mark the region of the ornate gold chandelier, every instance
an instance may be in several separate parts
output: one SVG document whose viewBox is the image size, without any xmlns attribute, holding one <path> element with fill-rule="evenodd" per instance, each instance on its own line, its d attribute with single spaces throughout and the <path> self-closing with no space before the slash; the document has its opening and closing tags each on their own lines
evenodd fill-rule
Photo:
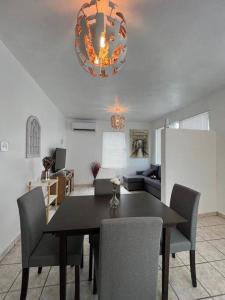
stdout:
<svg viewBox="0 0 225 300">
<path fill-rule="evenodd" d="M 127 50 L 127 32 L 125 19 L 122 13 L 118 9 L 117 5 L 109 0 L 91 0 L 90 2 L 83 4 L 78 13 L 75 34 L 75 47 L 79 62 L 84 69 L 86 71 L 95 77 L 105 78 L 115 74 L 118 72 L 125 62 Z"/>
<path fill-rule="evenodd" d="M 116 97 L 114 105 L 108 107 L 107 110 L 109 112 L 114 114 L 111 117 L 111 127 L 118 130 L 123 129 L 125 126 L 125 118 L 123 114 L 127 112 L 128 111 L 128 107 L 125 106 L 120 103 L 118 97 Z"/>
<path fill-rule="evenodd" d="M 117 115 L 112 115 L 111 118 L 111 125 L 113 129 L 117 129 L 118 130 L 123 129 L 125 126 L 125 118 L 124 116 L 120 114 L 115 114 Z"/>
</svg>

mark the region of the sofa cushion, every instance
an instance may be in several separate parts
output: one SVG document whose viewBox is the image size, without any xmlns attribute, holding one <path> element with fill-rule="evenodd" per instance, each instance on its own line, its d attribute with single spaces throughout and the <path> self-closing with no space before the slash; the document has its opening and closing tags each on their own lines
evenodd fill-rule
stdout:
<svg viewBox="0 0 225 300">
<path fill-rule="evenodd" d="M 144 177 L 145 176 L 150 177 L 152 175 L 157 173 L 158 167 L 154 165 L 151 164 L 150 168 L 145 171 L 142 173 Z"/>
<path fill-rule="evenodd" d="M 142 175 L 133 175 L 131 176 L 124 176 L 123 179 L 125 182 L 130 182 L 128 183 L 137 182 L 142 182 L 144 180 L 144 176 Z"/>
<path fill-rule="evenodd" d="M 145 183 L 150 185 L 157 189 L 161 189 L 161 184 L 160 180 L 156 179 L 148 178 L 150 177 L 145 177 L 144 179 Z"/>
</svg>

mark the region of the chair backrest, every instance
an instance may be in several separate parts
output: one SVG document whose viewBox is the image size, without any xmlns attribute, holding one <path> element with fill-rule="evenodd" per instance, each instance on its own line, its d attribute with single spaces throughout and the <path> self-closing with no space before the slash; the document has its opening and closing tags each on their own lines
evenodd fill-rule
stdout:
<svg viewBox="0 0 225 300">
<path fill-rule="evenodd" d="M 178 184 L 175 184 L 173 188 L 173 189 L 171 197 L 170 207 L 187 220 L 187 223 L 185 223 L 177 225 L 178 230 L 190 240 L 192 245 L 192 250 L 195 250 L 196 242 L 197 220 L 198 214 L 198 210 L 200 195 L 200 193 L 189 188 Z"/>
<path fill-rule="evenodd" d="M 21 235 L 22 257 L 22 264 L 23 268 L 28 267 L 29 265 L 29 258 L 32 252 L 37 245 L 40 240 L 42 236 L 44 227 L 46 224 L 46 212 L 43 192 L 41 187 L 37 187 L 22 196 L 17 200 L 19 211 L 20 219 Z"/>
<path fill-rule="evenodd" d="M 158 218 L 143 217 L 145 218 L 128 218 L 103 220 L 101 224 L 100 235 L 100 251 L 99 274 L 99 300 L 128 300 L 135 299 L 148 300 L 157 298 L 157 287 L 158 265 L 160 246 L 160 240 L 162 228 L 162 220 Z"/>
<path fill-rule="evenodd" d="M 110 180 L 112 179 L 96 179 L 94 183 L 95 191 L 95 195 L 112 195 L 113 193 L 113 185 L 111 181 Z M 120 186 L 118 186 L 117 189 L 117 194 L 120 194 Z"/>
</svg>

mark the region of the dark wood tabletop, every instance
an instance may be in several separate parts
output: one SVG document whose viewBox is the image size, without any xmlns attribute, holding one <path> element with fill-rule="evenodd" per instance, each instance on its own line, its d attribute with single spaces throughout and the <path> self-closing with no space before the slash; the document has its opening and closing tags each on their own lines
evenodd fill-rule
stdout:
<svg viewBox="0 0 225 300">
<path fill-rule="evenodd" d="M 136 217 L 162 217 L 164 227 L 171 227 L 181 223 L 186 222 L 186 220 L 149 193 L 142 192 L 144 193 L 128 194 L 122 194 L 120 197 L 120 206 L 116 209 L 110 209 L 109 202 L 112 196 L 104 195 L 106 196 L 70 196 L 65 199 L 51 220 L 45 228 L 44 232 L 46 233 L 61 234 L 68 235 L 97 233 L 99 231 L 101 220 L 106 219 L 113 218 Z"/>
</svg>

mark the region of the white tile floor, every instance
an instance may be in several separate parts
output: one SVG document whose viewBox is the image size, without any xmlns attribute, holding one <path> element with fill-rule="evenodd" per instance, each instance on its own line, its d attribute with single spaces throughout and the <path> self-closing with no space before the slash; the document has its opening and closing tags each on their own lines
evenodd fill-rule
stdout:
<svg viewBox="0 0 225 300">
<path fill-rule="evenodd" d="M 213 299 L 216 300 L 225 300 L 225 219 L 217 216 L 211 216 L 209 217 L 200 217 L 198 221 L 197 246 L 197 270 L 198 288 L 192 288 L 189 267 L 189 257 L 188 253 L 180 253 L 176 255 L 176 259 L 170 259 L 170 273 L 169 300 Z M 21 265 L 20 242 L 15 246 L 0 263 L 0 300 L 13 300 L 19 299 L 20 294 L 21 274 Z M 59 276 L 57 266 L 50 268 L 44 268 L 41 275 L 37 275 L 37 268 L 31 268 L 29 285 L 28 300 L 34 300 L 38 299 L 45 300 L 55 300 L 59 299 Z M 84 248 L 84 268 L 81 272 L 81 300 L 97 300 L 97 296 L 92 296 L 92 285 L 87 281 L 88 277 L 88 260 L 89 246 L 88 239 L 85 237 Z M 67 295 L 67 299 L 74 299 L 74 268 L 68 267 L 67 286 L 68 291 Z M 93 194 L 93 187 L 77 187 L 74 194 L 79 195 Z M 160 260 L 158 279 L 158 300 L 161 296 L 161 262 Z M 122 193 L 129 193 L 124 189 L 122 188 Z"/>
</svg>

